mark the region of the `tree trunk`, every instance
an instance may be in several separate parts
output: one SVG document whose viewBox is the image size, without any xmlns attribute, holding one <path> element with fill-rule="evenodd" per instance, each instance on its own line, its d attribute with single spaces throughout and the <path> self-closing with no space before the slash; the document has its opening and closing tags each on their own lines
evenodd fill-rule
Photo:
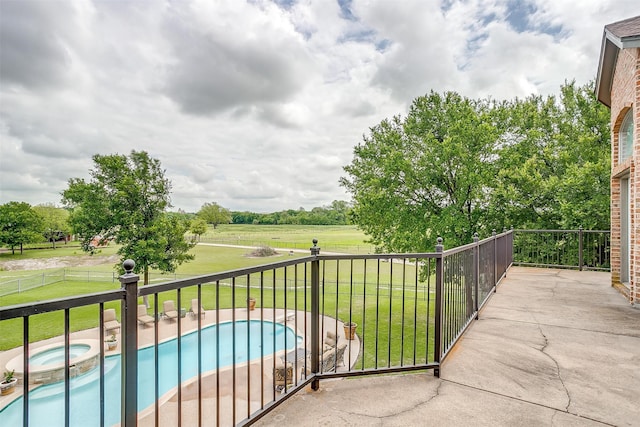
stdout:
<svg viewBox="0 0 640 427">
<path fill-rule="evenodd" d="M 20 254 L 23 255 L 23 245 L 24 244 L 20 243 Z"/>
</svg>

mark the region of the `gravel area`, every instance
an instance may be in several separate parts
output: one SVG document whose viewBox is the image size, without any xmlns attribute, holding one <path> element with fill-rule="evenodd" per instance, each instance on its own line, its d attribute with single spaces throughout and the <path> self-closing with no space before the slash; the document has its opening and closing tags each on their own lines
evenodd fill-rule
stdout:
<svg viewBox="0 0 640 427">
<path fill-rule="evenodd" d="M 85 266 L 92 266 L 110 263 L 111 264 L 117 263 L 119 259 L 119 255 L 102 256 L 94 255 L 84 255 L 80 256 L 69 256 L 61 257 L 39 258 L 33 258 L 20 260 L 0 261 L 0 268 L 6 271 L 13 271 L 36 270 L 54 268 L 74 267 Z"/>
</svg>

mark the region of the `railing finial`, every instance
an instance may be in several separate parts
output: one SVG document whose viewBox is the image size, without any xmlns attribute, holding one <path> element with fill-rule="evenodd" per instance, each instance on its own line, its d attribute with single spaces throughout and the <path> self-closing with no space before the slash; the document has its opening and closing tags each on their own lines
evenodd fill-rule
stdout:
<svg viewBox="0 0 640 427">
<path fill-rule="evenodd" d="M 436 252 L 443 252 L 444 247 L 443 244 L 443 239 L 442 237 L 438 237 L 437 240 L 436 248 Z"/>
<path fill-rule="evenodd" d="M 133 271 L 135 267 L 135 263 L 132 259 L 128 259 L 123 262 L 123 267 L 125 271 L 125 274 L 131 274 Z"/>
<path fill-rule="evenodd" d="M 317 246 L 318 240 L 319 239 L 316 238 L 312 239 L 313 247 L 310 248 L 311 254 L 311 255 L 316 256 L 314 255 L 319 255 L 320 251 L 320 247 Z"/>
</svg>

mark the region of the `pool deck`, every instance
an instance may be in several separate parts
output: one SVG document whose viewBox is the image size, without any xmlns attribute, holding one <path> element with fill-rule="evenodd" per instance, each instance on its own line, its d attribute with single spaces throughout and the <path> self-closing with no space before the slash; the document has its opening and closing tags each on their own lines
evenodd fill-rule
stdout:
<svg viewBox="0 0 640 427">
<path fill-rule="evenodd" d="M 218 398 L 222 408 L 232 407 L 235 392 L 236 421 L 241 420 L 270 401 L 279 398 L 273 379 L 273 354 L 251 363 L 238 363 L 235 370 L 229 367 L 203 374 L 201 383 L 203 416 L 215 419 Z M 219 322 L 240 321 L 249 319 L 271 321 L 284 324 L 295 329 L 297 335 L 304 337 L 308 349 L 310 348 L 309 335 L 304 332 L 311 329 L 311 315 L 302 311 L 266 308 L 262 309 L 258 308 L 252 311 L 242 308 L 234 310 L 206 311 L 200 320 L 201 328 Z M 191 425 L 193 414 L 198 414 L 198 391 L 197 382 L 194 378 L 183 384 L 181 392 L 183 422 Z M 337 367 L 338 371 L 345 370 L 357 360 L 360 344 L 358 339 L 351 341 L 345 340 L 342 323 L 330 317 L 325 317 L 321 328 L 338 332 L 339 340 L 348 342 L 349 346 L 344 356 L 351 361 Z M 177 387 L 160 397 L 160 420 L 178 420 Z M 157 322 L 158 341 L 162 342 L 176 337 L 178 332 L 178 321 L 162 319 Z M 138 348 L 154 345 L 155 340 L 155 329 L 153 325 L 147 326 L 138 325 Z M 99 340 L 99 328 L 94 328 L 70 334 L 71 342 L 82 340 Z M 182 335 L 198 330 L 198 318 L 189 314 L 180 319 Z M 154 425 L 155 413 L 153 407 L 141 412 L 139 419 L 139 426 Z M 0 367 L 4 367 L 6 363 L 17 356 L 22 355 L 22 348 L 18 348 L 0 353 Z M 62 336 L 32 343 L 31 351 L 41 347 L 65 343 Z M 22 386 L 18 385 L 15 392 L 7 396 L 0 396 L 0 410 L 22 394 Z M 220 415 L 221 424 L 228 425 L 232 422 L 232 412 L 224 409 Z M 303 379 L 305 375 L 303 362 L 299 362 L 295 367 Z M 108 351 L 105 346 L 105 356 L 120 354 L 120 343 L 114 351 Z M 284 356 L 285 350 L 274 355 L 278 357 Z M 238 387 L 233 388 L 234 380 Z M 120 342 L 120 333 L 116 336 Z"/>
</svg>

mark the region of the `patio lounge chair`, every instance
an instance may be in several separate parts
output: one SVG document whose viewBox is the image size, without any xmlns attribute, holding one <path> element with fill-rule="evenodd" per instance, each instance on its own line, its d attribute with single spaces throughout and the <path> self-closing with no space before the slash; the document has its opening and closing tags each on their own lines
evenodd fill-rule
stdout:
<svg viewBox="0 0 640 427">
<path fill-rule="evenodd" d="M 323 342 L 323 351 L 325 351 L 336 346 L 338 339 L 337 335 L 332 331 L 328 330 L 326 333 L 326 336 Z"/>
<path fill-rule="evenodd" d="M 106 334 L 113 334 L 120 331 L 120 324 L 116 318 L 116 313 L 115 309 L 106 309 L 103 313 L 103 323 Z"/>
<path fill-rule="evenodd" d="M 203 317 L 205 317 L 206 313 L 203 307 L 199 304 L 198 303 L 198 299 L 196 298 L 191 300 L 191 305 L 190 312 L 192 317 L 195 318 L 199 315 Z"/>
<path fill-rule="evenodd" d="M 348 345 L 344 341 L 338 344 L 340 337 L 335 332 L 328 330 L 322 344 L 323 344 L 319 354 L 320 372 L 330 372 L 336 370 L 336 365 L 345 366 L 344 357 L 345 351 Z M 310 355 L 307 356 L 307 368 L 306 373 L 311 374 L 311 362 Z"/>
<path fill-rule="evenodd" d="M 340 365 L 341 366 L 345 366 L 344 358 L 346 347 L 347 349 L 347 343 L 344 342 L 337 346 L 336 355 L 336 366 Z"/>
<path fill-rule="evenodd" d="M 153 324 L 155 321 L 154 317 L 148 315 L 146 306 L 143 304 L 139 304 L 141 305 L 138 305 L 137 317 L 138 321 L 141 325 L 146 327 L 149 324 Z"/>
<path fill-rule="evenodd" d="M 323 373 L 330 372 L 335 370 L 336 362 L 336 351 L 333 347 L 323 352 L 320 358 L 320 372 Z"/>
<path fill-rule="evenodd" d="M 165 319 L 171 320 L 175 320 L 178 316 L 178 312 L 175 308 L 174 301 L 172 300 L 167 300 L 163 302 L 163 307 L 164 315 Z"/>
<path fill-rule="evenodd" d="M 321 373 L 336 371 L 338 365 L 343 366 L 345 365 L 344 361 L 344 357 L 345 351 L 347 347 L 347 343 L 343 342 L 336 347 L 325 347 L 324 352 L 320 356 L 320 371 Z"/>
</svg>

